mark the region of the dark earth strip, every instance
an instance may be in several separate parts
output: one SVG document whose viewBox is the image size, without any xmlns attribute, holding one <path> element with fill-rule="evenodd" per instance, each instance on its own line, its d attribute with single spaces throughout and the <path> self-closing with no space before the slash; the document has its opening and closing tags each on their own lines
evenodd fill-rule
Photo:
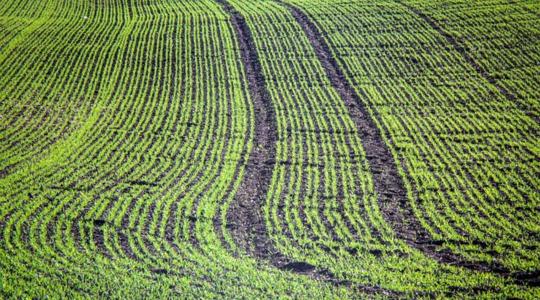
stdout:
<svg viewBox="0 0 540 300">
<path fill-rule="evenodd" d="M 446 39 L 446 40 L 477 72 L 482 77 L 498 90 L 500 94 L 507 98 L 510 102 L 515 103 L 517 107 L 529 117 L 538 123 L 540 123 L 540 119 L 517 101 L 515 95 L 500 84 L 498 83 L 496 79 L 473 58 L 454 36 L 446 31 L 432 18 L 416 8 L 410 5 L 397 0 L 396 3 L 398 3 L 414 14 L 421 18 L 425 22 L 433 29 Z"/>
<path fill-rule="evenodd" d="M 248 251 L 250 255 L 268 261 L 274 266 L 280 269 L 306 275 L 318 280 L 326 281 L 337 286 L 348 286 L 363 292 L 396 296 L 400 293 L 383 289 L 379 287 L 357 285 L 345 280 L 340 280 L 327 270 L 321 270 L 310 264 L 305 262 L 292 261 L 275 248 L 267 233 L 261 212 L 272 176 L 272 169 L 275 164 L 275 147 L 277 139 L 277 126 L 274 113 L 269 94 L 265 87 L 264 78 L 251 32 L 243 16 L 239 13 L 228 3 L 222 0 L 217 0 L 230 16 L 230 20 L 236 32 L 240 47 L 240 52 L 248 81 L 248 86 L 255 109 L 255 129 L 252 152 L 248 161 L 243 179 L 227 215 L 227 225 L 233 236 L 235 243 Z"/>
<path fill-rule="evenodd" d="M 507 90 L 502 86 L 483 68 L 476 61 L 456 39 L 456 38 L 447 32 L 433 19 L 421 11 L 405 3 L 396 0 L 395 1 L 419 17 L 442 36 L 444 37 L 449 44 L 451 44 L 454 49 L 462 55 L 462 56 L 478 73 L 481 76 L 493 86 L 504 96 L 510 101 L 516 104 L 517 107 L 522 110 L 525 114 L 538 123 L 540 122 L 537 116 L 528 111 L 515 100 L 516 96 Z M 538 286 L 540 282 L 539 270 L 527 272 L 512 272 L 506 268 L 494 262 L 490 265 L 482 264 L 478 262 L 466 262 L 462 258 L 458 264 L 475 270 L 490 271 L 500 275 L 514 279 L 517 283 L 534 286 Z"/>
<path fill-rule="evenodd" d="M 243 179 L 227 214 L 227 223 L 236 243 L 246 250 L 253 247 L 252 255 L 270 259 L 275 258 L 277 253 L 267 235 L 262 214 L 262 206 L 265 201 L 272 174 L 273 162 L 275 158 L 275 146 L 277 139 L 277 127 L 269 94 L 265 87 L 262 71 L 251 33 L 244 18 L 227 1 L 217 0 L 230 16 L 230 20 L 237 35 L 243 64 L 248 82 L 248 86 L 255 113 L 255 129 L 253 139 L 253 147 L 247 163 Z"/>
<path fill-rule="evenodd" d="M 496 263 L 489 264 L 468 261 L 446 249 L 440 249 L 441 241 L 434 241 L 416 218 L 407 197 L 403 182 L 390 151 L 383 139 L 380 131 L 361 100 L 344 75 L 319 29 L 303 11 L 292 5 L 281 2 L 284 6 L 288 7 L 294 17 L 304 30 L 325 70 L 330 81 L 348 107 L 352 119 L 358 128 L 362 144 L 366 152 L 366 156 L 372 172 L 375 191 L 379 197 L 379 202 L 384 218 L 392 227 L 397 236 L 408 243 L 412 247 L 421 251 L 426 255 L 441 263 L 462 267 L 477 271 L 490 272 L 514 279 L 517 283 L 529 285 L 538 285 L 538 279 L 528 279 L 529 271 L 525 274 L 513 274 L 506 268 Z M 381 125 L 381 120 L 377 119 Z"/>
<path fill-rule="evenodd" d="M 252 256 L 270 261 L 275 266 L 281 269 L 301 273 L 315 273 L 315 267 L 304 262 L 292 262 L 275 248 L 267 234 L 262 213 L 262 207 L 265 202 L 272 175 L 273 168 L 276 163 L 275 155 L 276 151 L 275 146 L 277 139 L 277 127 L 274 112 L 269 94 L 265 87 L 265 80 L 250 30 L 243 16 L 239 13 L 227 2 L 217 0 L 231 17 L 230 21 L 238 38 L 243 67 L 248 81 L 248 86 L 255 113 L 255 129 L 253 139 L 253 147 L 247 163 L 243 179 L 227 213 L 227 228 L 231 231 L 235 243 L 248 252 Z"/>
</svg>

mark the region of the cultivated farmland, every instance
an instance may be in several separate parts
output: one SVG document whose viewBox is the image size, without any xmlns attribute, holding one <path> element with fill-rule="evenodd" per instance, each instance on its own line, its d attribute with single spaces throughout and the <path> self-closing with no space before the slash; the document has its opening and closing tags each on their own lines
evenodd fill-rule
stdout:
<svg viewBox="0 0 540 300">
<path fill-rule="evenodd" d="M 434 1 L 422 0 L 339 1 L 335 0 L 0 0 L 0 298 L 247 298 L 341 298 L 540 298 L 540 2 L 535 0 Z"/>
</svg>

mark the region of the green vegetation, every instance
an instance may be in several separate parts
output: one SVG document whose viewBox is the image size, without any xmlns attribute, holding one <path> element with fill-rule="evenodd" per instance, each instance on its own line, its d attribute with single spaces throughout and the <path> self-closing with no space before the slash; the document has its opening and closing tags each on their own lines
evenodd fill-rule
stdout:
<svg viewBox="0 0 540 300">
<path fill-rule="evenodd" d="M 518 5 L 504 5 L 496 1 L 483 3 L 474 9 L 464 9 L 464 4 L 444 7 L 444 12 L 427 8 L 416 2 L 409 3 L 408 7 L 398 3 L 383 2 L 369 6 L 348 5 L 337 17 L 328 18 L 329 5 L 306 5 L 306 9 L 318 23 L 326 34 L 343 69 L 347 70 L 348 78 L 374 114 L 380 117 L 380 125 L 388 134 L 389 142 L 398 161 L 402 161 L 402 171 L 416 216 L 434 239 L 445 241 L 443 246 L 471 260 L 489 262 L 494 260 L 511 270 L 536 270 L 540 264 L 539 248 L 538 197 L 540 167 L 538 142 L 539 124 L 531 116 L 537 116 L 539 98 L 534 96 L 537 92 L 532 82 L 540 80 L 535 63 L 539 56 L 528 41 L 534 33 L 530 14 Z M 448 34 L 455 35 L 461 49 L 476 62 L 493 82 L 486 80 L 464 56 L 427 22 L 414 13 L 411 9 L 428 12 L 443 19 L 432 19 Z M 504 17 L 515 21 L 505 23 L 506 31 L 479 24 L 501 24 L 503 20 L 493 19 L 490 15 L 498 16 L 497 12 L 505 12 Z M 394 29 L 366 37 L 363 31 L 372 32 L 391 22 Z M 505 41 L 512 44 L 497 51 Z M 461 20 L 467 13 L 470 25 Z M 351 45 L 364 45 L 351 51 Z M 351 23 L 360 25 L 354 27 L 346 26 Z M 509 34 L 513 40 L 507 41 Z"/>
<path fill-rule="evenodd" d="M 540 83 L 540 4 L 536 1 L 351 1 L 324 0 L 134 1 L 130 0 L 70 1 L 4 0 L 0 9 L 0 298 L 396 298 L 443 297 L 468 298 L 540 298 L 540 147 L 539 143 Z M 263 161 L 256 156 L 262 126 L 276 131 Z M 242 184 L 253 175 L 267 192 L 259 198 Z M 238 203 L 241 193 L 250 195 L 258 205 Z M 263 165 L 272 172 L 256 172 Z M 261 122 L 263 111 L 272 115 Z"/>
</svg>

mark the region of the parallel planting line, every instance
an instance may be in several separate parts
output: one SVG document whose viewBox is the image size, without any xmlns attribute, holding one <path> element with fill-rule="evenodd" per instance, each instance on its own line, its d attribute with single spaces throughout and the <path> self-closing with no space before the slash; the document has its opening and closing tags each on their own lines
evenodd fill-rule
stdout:
<svg viewBox="0 0 540 300">
<path fill-rule="evenodd" d="M 425 238 L 430 236 L 415 218 L 406 200 L 407 195 L 401 178 L 395 165 L 393 157 L 383 140 L 379 129 L 370 115 L 366 110 L 362 101 L 347 80 L 332 53 L 322 34 L 317 27 L 303 11 L 290 4 L 281 2 L 289 9 L 308 37 L 332 84 L 349 108 L 351 117 L 355 123 L 361 135 L 361 140 L 367 154 L 367 158 L 373 175 L 375 189 L 386 219 L 391 223 L 394 230 L 398 236 L 416 248 L 420 248 L 424 252 L 440 261 L 448 260 L 455 261 L 459 257 L 453 256 L 449 259 L 448 254 L 443 258 L 436 253 L 429 243 L 418 244 L 419 237 Z"/>
<path fill-rule="evenodd" d="M 538 123 L 520 111 L 513 102 L 519 101 L 537 116 L 535 20 L 502 0 L 489 0 L 473 8 L 459 2 L 442 8 L 425 0 L 403 1 L 430 16 L 465 49 L 486 49 L 467 53 L 502 86 L 518 97 L 512 102 L 489 83 L 426 22 L 393 0 L 375 2 L 330 0 L 210 0 L 188 1 L 156 0 L 149 4 L 130 0 L 46 2 L 50 18 L 33 30 L 23 29 L 42 20 L 44 4 L 32 0 L 3 0 L 0 10 L 0 45 L 9 45 L 9 58 L 0 59 L 0 196 L 0 246 L 1 296 L 23 298 L 137 297 L 152 298 L 289 298 L 326 299 L 452 297 L 539 299 L 537 266 L 540 228 L 537 206 L 540 168 L 537 152 Z M 502 275 L 491 269 L 493 260 L 513 273 Z M 508 32 L 493 30 L 507 26 Z"/>
<path fill-rule="evenodd" d="M 250 255 L 270 261 L 275 266 L 300 273 L 304 272 L 293 266 L 303 263 L 291 263 L 288 258 L 278 251 L 273 245 L 267 234 L 262 213 L 262 206 L 266 199 L 268 188 L 270 184 L 276 151 L 275 146 L 277 139 L 277 126 L 270 97 L 264 83 L 264 78 L 250 30 L 243 16 L 239 13 L 226 1 L 218 0 L 226 12 L 230 15 L 232 24 L 238 37 L 240 52 L 248 81 L 248 86 L 255 109 L 255 128 L 253 140 L 253 146 L 244 175 L 243 179 L 237 192 L 235 199 L 227 213 L 227 222 L 236 244 L 248 251 Z M 312 271 L 312 276 L 338 284 L 346 283 L 325 274 Z"/>
<path fill-rule="evenodd" d="M 297 259 L 293 261 L 273 246 L 268 236 L 261 213 L 268 188 L 271 177 L 271 168 L 276 161 L 275 146 L 277 139 L 277 125 L 270 110 L 266 110 L 270 105 L 270 98 L 264 84 L 264 76 L 260 64 L 251 32 L 244 18 L 236 9 L 226 2 L 219 1 L 229 14 L 240 41 L 241 53 L 245 66 L 250 88 L 257 112 L 254 149 L 247 167 L 246 173 L 235 202 L 230 210 L 230 214 L 227 220 L 233 233 L 236 243 L 246 248 L 253 246 L 250 254 L 254 256 L 268 261 L 278 268 L 305 275 L 340 286 L 348 286 L 363 292 L 397 296 L 401 294 L 375 285 L 363 285 L 338 278 L 328 270 L 316 268 L 310 264 Z M 262 187 L 258 182 L 261 178 L 265 179 Z M 245 227 L 241 229 L 236 227 Z"/>
<path fill-rule="evenodd" d="M 474 270 L 488 272 L 492 272 L 506 277 L 513 278 L 518 283 L 528 285 L 538 284 L 536 278 L 539 271 L 527 272 L 513 273 L 507 268 L 495 261 L 490 264 L 469 261 L 464 258 L 449 251 L 435 251 L 434 247 L 430 247 L 429 243 L 421 245 L 415 242 L 417 248 L 436 254 L 436 258 L 445 263 L 456 263 L 461 266 Z M 401 1 L 397 0 L 395 1 L 419 17 L 438 33 L 446 39 L 446 40 L 464 59 L 468 63 L 476 70 L 478 74 L 494 87 L 512 103 L 517 97 L 501 85 L 476 61 L 456 39 L 455 37 L 446 31 L 432 18 L 418 9 Z M 514 103 L 523 110 L 525 114 L 538 123 L 540 119 L 529 111 L 519 105 L 519 101 Z"/>
<path fill-rule="evenodd" d="M 255 257 L 267 260 L 276 267 L 298 273 L 308 275 L 319 280 L 328 281 L 335 285 L 351 285 L 351 282 L 340 280 L 328 272 L 313 269 L 303 262 L 293 262 L 274 247 L 267 234 L 262 214 L 262 206 L 266 198 L 272 174 L 272 170 L 275 160 L 275 146 L 277 139 L 277 127 L 269 94 L 265 87 L 263 74 L 250 30 L 243 16 L 239 13 L 228 2 L 219 0 L 219 2 L 230 16 L 239 40 L 241 56 L 244 63 L 249 88 L 255 108 L 255 129 L 253 149 L 246 168 L 243 180 L 237 193 L 235 201 L 229 210 L 227 219 L 236 243 L 240 245 Z M 394 292 L 369 286 L 356 286 L 360 291 L 371 293 L 395 294 Z M 250 245 L 253 249 L 249 250 Z"/>
<path fill-rule="evenodd" d="M 333 87 L 339 94 L 349 109 L 351 118 L 357 127 L 361 138 L 362 144 L 367 154 L 366 156 L 372 173 L 375 190 L 383 209 L 385 218 L 392 223 L 393 229 L 400 238 L 441 261 L 434 250 L 428 251 L 429 244 L 415 244 L 419 236 L 425 236 L 429 235 L 414 217 L 413 213 L 406 200 L 407 194 L 392 155 L 382 138 L 380 130 L 364 106 L 362 101 L 342 72 L 322 34 L 317 27 L 303 11 L 291 4 L 280 2 L 289 9 L 296 20 L 301 26 L 316 52 L 318 58 L 322 64 Z"/>
<path fill-rule="evenodd" d="M 375 189 L 379 197 L 379 201 L 383 215 L 390 224 L 397 236 L 412 247 L 417 249 L 440 263 L 464 267 L 474 271 L 491 272 L 513 280 L 519 284 L 532 285 L 536 284 L 536 271 L 513 273 L 507 268 L 495 261 L 490 263 L 471 261 L 447 249 L 439 249 L 441 241 L 434 240 L 416 217 L 410 204 L 407 200 L 407 193 L 397 169 L 393 156 L 383 140 L 381 133 L 386 137 L 390 136 L 383 127 L 380 131 L 359 97 L 342 72 L 338 63 L 332 55 L 332 51 L 324 39 L 324 35 L 303 11 L 293 5 L 279 1 L 284 5 L 288 7 L 309 38 L 332 83 L 350 109 L 351 117 L 357 125 L 362 136 L 362 143 L 366 150 L 368 159 L 373 175 Z M 490 84 L 500 87 L 492 78 Z M 503 92 L 504 88 L 499 89 L 504 96 L 512 94 Z M 379 116 L 375 115 L 378 124 L 382 124 Z M 490 76 L 485 72 L 479 72 L 483 76 Z M 479 68 L 481 67 L 471 58 L 472 62 Z M 393 143 L 389 138 L 385 138 L 389 143 Z"/>
<path fill-rule="evenodd" d="M 477 72 L 477 73 L 494 87 L 505 97 L 511 102 L 515 103 L 517 107 L 521 109 L 525 114 L 538 123 L 540 123 L 540 118 L 515 101 L 516 97 L 514 94 L 498 83 L 496 79 L 472 57 L 454 36 L 445 30 L 432 18 L 418 9 L 404 2 L 396 0 L 395 1 L 419 17 L 432 27 L 437 32 L 446 39 L 446 40 Z"/>
<path fill-rule="evenodd" d="M 224 200 L 230 203 L 239 185 L 251 144 L 247 142 L 254 127 L 246 79 L 240 71 L 241 61 L 231 25 L 218 5 L 211 1 L 180 3 L 163 1 L 155 5 L 165 10 L 145 14 L 146 5 L 136 6 L 137 16 L 130 27 L 110 26 L 123 37 L 114 48 L 122 65 L 113 64 L 109 67 L 118 80 L 112 82 L 117 88 L 107 89 L 101 114 L 92 113 L 92 126 L 85 129 L 78 147 L 57 165 L 34 166 L 0 180 L 0 197 L 8 193 L 12 201 L 0 201 L 0 269 L 9 270 L 7 280 L 15 281 L 15 287 L 26 291 L 28 284 L 20 280 L 28 272 L 39 273 L 44 281 L 38 283 L 61 294 L 75 291 L 79 287 L 88 288 L 87 295 L 126 294 L 125 290 L 152 287 L 152 293 L 168 299 L 186 291 L 195 298 L 198 291 L 192 287 L 211 284 L 200 291 L 201 296 L 221 295 L 226 298 L 237 296 L 239 286 L 247 298 L 260 298 L 270 289 L 280 294 L 304 294 L 311 289 L 313 295 L 336 293 L 343 295 L 347 291 L 294 274 L 285 274 L 267 266 L 258 266 L 256 259 L 233 258 L 223 246 L 211 223 Z M 51 282 L 73 277 L 68 288 L 56 288 Z M 32 178 L 38 178 L 44 187 L 40 192 L 32 188 Z M 127 6 L 120 3 L 116 7 L 123 9 Z M 92 286 L 84 285 L 85 280 L 92 282 Z M 129 275 L 117 274 L 125 270 Z"/>
<path fill-rule="evenodd" d="M 336 60 L 332 55 L 329 47 L 317 27 L 304 12 L 292 5 L 281 2 L 289 9 L 296 20 L 301 26 L 316 52 L 318 58 L 322 64 L 333 87 L 339 94 L 349 109 L 350 115 L 356 125 L 361 138 L 362 144 L 367 154 L 367 159 L 372 173 L 376 193 L 379 197 L 379 203 L 397 203 L 406 198 L 406 192 L 390 151 L 381 136 L 381 132 L 364 106 L 362 101 L 352 87 L 342 72 Z M 402 220 L 403 215 L 398 206 L 393 208 L 398 216 L 395 220 Z M 416 224 L 411 224 L 410 231 L 414 227 L 420 227 Z"/>
</svg>

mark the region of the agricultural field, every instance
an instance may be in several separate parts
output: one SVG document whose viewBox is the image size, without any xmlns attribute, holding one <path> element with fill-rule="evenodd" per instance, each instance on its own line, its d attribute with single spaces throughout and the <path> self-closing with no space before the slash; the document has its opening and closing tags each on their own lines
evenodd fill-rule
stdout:
<svg viewBox="0 0 540 300">
<path fill-rule="evenodd" d="M 0 298 L 227 299 L 388 299 L 435 298 L 540 299 L 540 0 L 348 0 L 0 0 Z"/>
</svg>

